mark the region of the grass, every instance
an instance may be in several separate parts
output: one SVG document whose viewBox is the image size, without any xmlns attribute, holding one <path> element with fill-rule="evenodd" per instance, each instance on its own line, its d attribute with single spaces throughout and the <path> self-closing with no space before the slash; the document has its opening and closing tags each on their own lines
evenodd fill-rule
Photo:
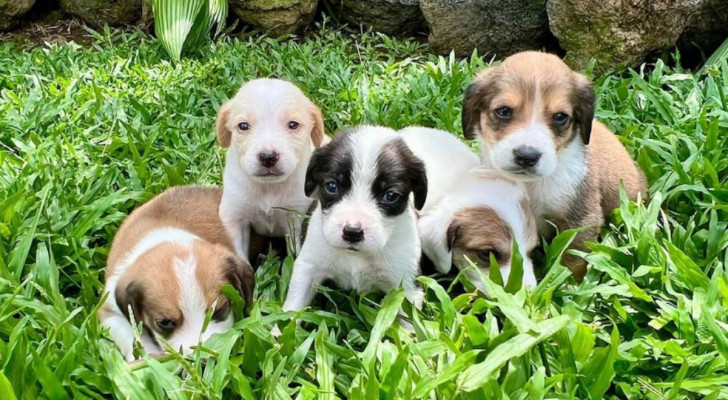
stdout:
<svg viewBox="0 0 728 400">
<path fill-rule="evenodd" d="M 417 123 L 458 132 L 461 95 L 474 73 L 486 64 L 477 56 L 464 61 L 427 55 L 420 44 L 369 34 L 353 38 L 325 29 L 302 41 L 255 38 L 222 41 L 175 65 L 167 61 L 159 43 L 140 34 L 100 33 L 88 49 L 70 45 L 18 53 L 11 44 L 0 45 L 0 399 L 134 398 L 407 399 L 598 399 L 728 399 L 728 142 L 728 66 L 724 61 L 698 76 L 659 62 L 645 70 L 620 72 L 597 79 L 598 117 L 617 131 L 648 175 L 653 195 L 647 206 L 623 204 L 600 243 L 592 244 L 591 268 L 584 282 L 577 286 L 557 260 L 572 233 L 565 232 L 548 246 L 539 286 L 533 291 L 506 291 L 489 282 L 493 297 L 478 295 L 464 279 L 437 276 L 420 278 L 428 296 L 421 313 L 406 308 L 416 330 L 411 335 L 393 321 L 404 294 L 360 296 L 323 287 L 315 307 L 299 314 L 300 328 L 291 321 L 277 340 L 269 334 L 273 322 L 290 318 L 279 312 L 293 261 L 269 256 L 257 272 L 257 302 L 231 332 L 214 337 L 187 360 L 175 355 L 128 366 L 96 322 L 108 245 L 122 220 L 133 208 L 170 186 L 186 183 L 219 184 L 223 162 L 213 131 L 216 109 L 243 82 L 254 77 L 275 76 L 295 81 L 323 108 L 328 132 L 357 123 L 376 123 L 399 127 Z M 492 317 L 506 322 L 502 333 L 488 331 Z"/>
</svg>

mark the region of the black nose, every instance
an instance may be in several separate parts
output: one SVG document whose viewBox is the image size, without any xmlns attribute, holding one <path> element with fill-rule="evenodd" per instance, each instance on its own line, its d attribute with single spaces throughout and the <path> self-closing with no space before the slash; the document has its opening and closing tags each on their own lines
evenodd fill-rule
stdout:
<svg viewBox="0 0 728 400">
<path fill-rule="evenodd" d="M 265 167 L 270 167 L 274 166 L 277 162 L 279 158 L 279 153 L 275 152 L 260 152 L 262 153 L 258 153 L 258 159 L 261 165 Z"/>
<path fill-rule="evenodd" d="M 532 167 L 537 164 L 542 154 L 542 153 L 532 147 L 528 146 L 522 146 L 513 150 L 514 162 L 519 166 L 524 168 L 528 168 Z"/>
<path fill-rule="evenodd" d="M 342 239 L 347 242 L 353 244 L 360 242 L 364 239 L 364 232 L 361 223 L 351 224 L 347 223 L 343 229 Z"/>
</svg>

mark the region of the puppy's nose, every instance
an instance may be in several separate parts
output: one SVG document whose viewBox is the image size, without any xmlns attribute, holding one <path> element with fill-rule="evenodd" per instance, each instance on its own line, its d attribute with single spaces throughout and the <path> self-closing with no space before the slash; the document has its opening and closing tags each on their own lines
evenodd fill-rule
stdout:
<svg viewBox="0 0 728 400">
<path fill-rule="evenodd" d="M 360 242 L 364 239 L 364 231 L 361 223 L 349 224 L 348 222 L 343 229 L 342 239 L 347 242 L 353 244 Z"/>
<path fill-rule="evenodd" d="M 514 162 L 519 166 L 523 168 L 528 168 L 532 167 L 537 164 L 539 160 L 542 155 L 542 153 L 530 146 L 522 146 L 513 150 Z"/>
<path fill-rule="evenodd" d="M 257 154 L 259 162 L 259 163 L 265 167 L 270 167 L 274 166 L 277 162 L 279 158 L 279 153 L 275 152 L 261 152 Z"/>
</svg>

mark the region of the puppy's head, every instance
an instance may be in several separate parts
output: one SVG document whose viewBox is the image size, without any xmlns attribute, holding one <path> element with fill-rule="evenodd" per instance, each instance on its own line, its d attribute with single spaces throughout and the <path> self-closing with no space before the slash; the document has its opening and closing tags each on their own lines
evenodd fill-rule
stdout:
<svg viewBox="0 0 728 400">
<path fill-rule="evenodd" d="M 238 157 L 238 162 L 242 171 L 256 181 L 272 183 L 285 181 L 296 168 L 301 160 L 310 154 L 311 146 L 319 147 L 324 138 L 324 127 L 321 111 L 292 83 L 275 79 L 256 79 L 243 85 L 233 98 L 222 105 L 218 114 L 216 127 L 219 143 L 224 147 L 233 146 Z"/>
<path fill-rule="evenodd" d="M 413 216 L 410 207 L 410 193 L 414 198 L 414 206 L 420 210 L 424 204 L 427 193 L 427 181 L 424 164 L 416 158 L 401 138 L 391 129 L 371 126 L 361 126 L 343 131 L 334 138 L 331 143 L 315 151 L 308 166 L 305 184 L 306 196 L 316 196 L 319 200 L 323 216 L 323 236 L 331 246 L 356 251 L 373 252 L 381 249 L 388 243 L 393 231 L 406 228 L 407 223 L 401 219 Z"/>
<path fill-rule="evenodd" d="M 576 141 L 588 145 L 595 106 L 595 96 L 592 88 L 584 76 L 573 71 L 555 55 L 538 52 L 522 52 L 506 58 L 499 66 L 489 68 L 480 73 L 465 93 L 462 114 L 462 124 L 465 137 L 472 139 L 481 138 L 484 162 L 519 179 L 536 179 L 553 174 L 565 149 Z"/>
<path fill-rule="evenodd" d="M 224 332 L 230 329 L 233 323 L 233 315 L 228 299 L 219 291 L 222 285 L 231 284 L 249 304 L 252 300 L 254 281 L 252 268 L 224 247 L 196 240 L 190 247 L 166 242 L 148 251 L 126 270 L 116 286 L 115 297 L 119 309 L 129 318 L 128 309 L 132 309 L 136 323 L 143 322 L 144 328 L 157 343 L 163 338 L 174 348 L 187 352 L 195 345 L 208 339 L 212 334 Z M 211 322 L 202 333 L 206 313 L 215 304 Z"/>
</svg>

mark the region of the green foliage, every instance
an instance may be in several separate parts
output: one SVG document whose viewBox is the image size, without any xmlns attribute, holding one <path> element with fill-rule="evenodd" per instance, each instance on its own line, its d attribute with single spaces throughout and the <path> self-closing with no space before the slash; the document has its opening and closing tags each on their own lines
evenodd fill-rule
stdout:
<svg viewBox="0 0 728 400">
<path fill-rule="evenodd" d="M 169 55 L 175 61 L 179 61 L 183 49 L 195 49 L 207 40 L 212 26 L 217 25 L 218 34 L 223 27 L 228 13 L 228 0 L 152 0 L 152 8 L 155 20 L 155 33 Z"/>
<path fill-rule="evenodd" d="M 293 261 L 269 255 L 257 272 L 256 301 L 231 332 L 213 337 L 188 358 L 173 354 L 128 365 L 98 325 L 95 314 L 100 301 L 104 264 L 112 236 L 129 211 L 169 186 L 186 183 L 219 184 L 223 162 L 213 131 L 216 109 L 247 79 L 274 75 L 295 82 L 323 108 L 328 133 L 351 124 L 372 123 L 401 127 L 415 123 L 460 132 L 460 103 L 463 90 L 484 63 L 476 56 L 464 61 L 427 55 L 419 44 L 371 34 L 353 38 L 324 30 L 301 42 L 254 38 L 210 44 L 203 59 L 188 58 L 174 64 L 165 61 L 159 42 L 140 35 L 111 32 L 86 49 L 71 45 L 18 53 L 9 45 L 0 45 L 0 398 L 171 398 L 532 399 L 671 399 L 726 398 L 728 394 L 728 251 L 728 142 L 728 66 L 724 61 L 699 77 L 657 63 L 648 70 L 606 76 L 597 81 L 598 117 L 616 131 L 650 178 L 652 197 L 646 206 L 623 203 L 601 241 L 591 245 L 591 269 L 580 286 L 557 261 L 575 233 L 565 231 L 546 248 L 539 287 L 529 291 L 507 283 L 508 291 L 483 277 L 493 296 L 478 295 L 464 277 L 420 277 L 427 295 L 422 311 L 412 310 L 399 290 L 384 296 L 355 294 L 323 287 L 313 308 L 296 314 L 280 312 Z M 412 332 L 396 321 L 401 304 Z M 269 332 L 277 321 L 283 334 L 275 340 Z M 502 324 L 493 330 L 493 318 Z"/>
</svg>

